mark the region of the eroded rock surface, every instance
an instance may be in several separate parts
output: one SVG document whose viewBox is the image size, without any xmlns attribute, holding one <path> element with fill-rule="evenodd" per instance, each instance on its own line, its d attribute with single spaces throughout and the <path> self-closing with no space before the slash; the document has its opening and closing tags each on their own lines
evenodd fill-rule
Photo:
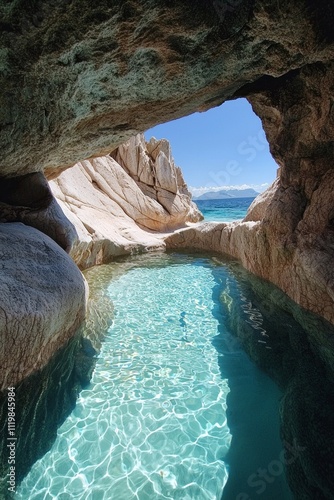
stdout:
<svg viewBox="0 0 334 500">
<path fill-rule="evenodd" d="M 252 95 L 248 97 L 255 111 L 262 119 L 272 153 L 280 166 L 279 177 L 268 191 L 254 201 L 243 223 L 211 228 L 203 227 L 188 231 L 181 235 L 170 236 L 166 245 L 196 246 L 203 249 L 214 249 L 237 257 L 247 269 L 277 285 L 300 305 L 334 322 L 334 175 L 333 167 L 334 145 L 333 83 L 334 79 L 334 64 L 325 65 L 317 63 L 290 74 L 266 89 L 253 86 L 249 91 Z"/>
<path fill-rule="evenodd" d="M 130 137 L 154 125 L 197 111 L 202 111 L 245 92 L 245 87 L 265 77 L 279 77 L 290 71 L 318 61 L 326 62 L 333 59 L 333 11 L 328 1 L 297 0 L 293 2 L 265 0 L 221 1 L 186 0 L 182 2 L 171 0 L 99 0 L 93 3 L 86 0 L 31 0 L 0 3 L 1 30 L 0 35 L 0 70 L 1 96 L 0 117 L 1 175 L 15 175 L 47 169 L 52 170 L 95 156 L 106 154 Z"/>
<path fill-rule="evenodd" d="M 49 236 L 65 250 L 69 251 L 76 237 L 76 231 L 74 227 L 64 215 L 53 195 L 46 179 L 42 173 L 35 173 L 37 172 L 21 176 L 6 178 L 0 178 L 0 222 L 21 222 L 29 226 L 34 227 Z"/>
<path fill-rule="evenodd" d="M 185 225 L 185 223 L 200 221 L 202 217 L 195 204 L 191 203 L 191 196 L 187 189 L 180 169 L 175 167 L 168 141 L 151 139 L 147 144 L 143 135 L 139 134 L 114 151 L 111 155 L 81 162 L 62 173 L 50 183 L 51 188 L 66 216 L 76 229 L 76 235 L 70 253 L 77 264 L 84 268 L 110 260 L 116 256 L 153 250 L 164 250 L 164 244 L 158 232 L 168 232 Z"/>
<path fill-rule="evenodd" d="M 50 358 L 76 331 L 84 319 L 86 299 L 86 285 L 81 273 L 68 255 L 51 239 L 39 231 L 20 223 L 0 223 L 1 285 L 0 327 L 1 335 L 0 364 L 0 390 L 17 384 L 25 377 L 44 366 Z"/>
</svg>

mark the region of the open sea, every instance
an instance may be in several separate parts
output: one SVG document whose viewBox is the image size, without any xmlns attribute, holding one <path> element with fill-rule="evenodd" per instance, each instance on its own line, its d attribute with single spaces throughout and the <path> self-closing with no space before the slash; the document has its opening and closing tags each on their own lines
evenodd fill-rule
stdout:
<svg viewBox="0 0 334 500">
<path fill-rule="evenodd" d="M 227 222 L 232 222 L 230 221 L 240 220 L 244 218 L 250 205 L 255 198 L 234 198 L 228 199 L 206 200 L 196 200 L 194 201 L 204 216 L 204 221 Z"/>
</svg>

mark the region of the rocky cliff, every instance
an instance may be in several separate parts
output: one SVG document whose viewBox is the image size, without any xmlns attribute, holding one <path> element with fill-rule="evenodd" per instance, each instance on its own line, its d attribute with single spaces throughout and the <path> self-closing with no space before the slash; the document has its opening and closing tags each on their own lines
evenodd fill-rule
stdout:
<svg viewBox="0 0 334 500">
<path fill-rule="evenodd" d="M 112 152 L 111 155 L 84 161 L 63 172 L 50 182 L 51 189 L 65 215 L 75 228 L 76 233 L 71 243 L 70 254 L 78 265 L 83 268 L 109 261 L 116 256 L 153 250 L 163 250 L 165 246 L 160 233 L 173 231 L 189 222 L 197 222 L 203 218 L 195 204 L 191 202 L 191 196 L 188 191 L 180 169 L 175 166 L 168 141 L 152 139 L 147 143 L 142 134 L 138 134 Z"/>
</svg>

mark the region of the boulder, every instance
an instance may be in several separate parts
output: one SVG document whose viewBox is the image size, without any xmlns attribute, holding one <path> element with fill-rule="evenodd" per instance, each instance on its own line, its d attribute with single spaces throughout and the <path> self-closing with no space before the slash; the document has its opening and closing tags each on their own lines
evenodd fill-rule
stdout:
<svg viewBox="0 0 334 500">
<path fill-rule="evenodd" d="M 0 375 L 1 391 L 10 386 L 15 386 L 24 378 L 46 365 L 52 355 L 74 335 L 84 319 L 87 294 L 86 283 L 80 271 L 67 254 L 50 238 L 36 229 L 20 223 L 0 223 L 1 283 L 0 329 L 1 333 L 0 366 Z"/>
</svg>

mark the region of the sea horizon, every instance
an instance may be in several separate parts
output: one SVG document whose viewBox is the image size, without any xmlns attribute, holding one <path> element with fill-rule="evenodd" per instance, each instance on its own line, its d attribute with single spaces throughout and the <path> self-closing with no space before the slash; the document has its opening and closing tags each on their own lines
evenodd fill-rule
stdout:
<svg viewBox="0 0 334 500">
<path fill-rule="evenodd" d="M 249 207 L 255 198 L 254 196 L 249 198 L 233 198 L 223 199 L 201 200 L 193 200 L 200 210 L 204 217 L 204 221 L 225 222 L 232 222 L 238 220 L 242 220 L 246 215 Z"/>
</svg>

